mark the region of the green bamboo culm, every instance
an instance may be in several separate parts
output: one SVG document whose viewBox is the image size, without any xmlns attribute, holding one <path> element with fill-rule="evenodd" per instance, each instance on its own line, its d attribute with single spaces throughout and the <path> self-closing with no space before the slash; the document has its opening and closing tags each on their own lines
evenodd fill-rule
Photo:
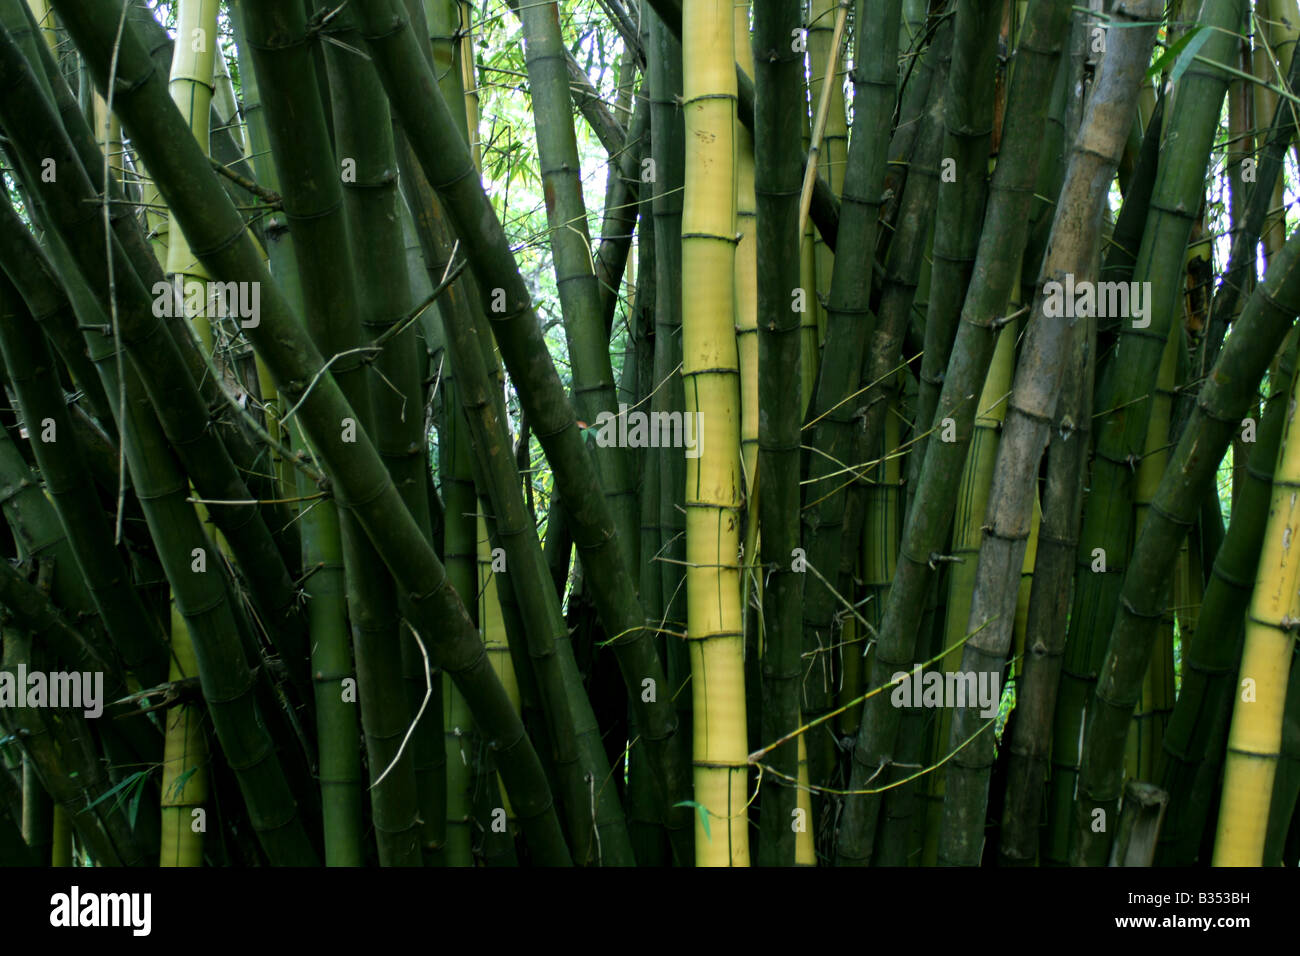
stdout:
<svg viewBox="0 0 1300 956">
<path fill-rule="evenodd" d="M 799 694 L 803 573 L 796 568 L 798 534 L 801 388 L 801 318 L 791 295 L 799 285 L 798 232 L 799 151 L 798 126 L 800 56 L 790 50 L 789 38 L 799 25 L 799 1 L 759 2 L 754 9 L 755 124 L 754 186 L 757 212 L 759 417 L 758 471 L 764 475 L 758 518 L 761 529 L 761 557 L 767 578 L 763 592 L 764 647 L 761 668 L 763 682 L 761 732 L 763 741 L 774 741 L 793 731 L 800 723 Z M 768 776 L 762 797 L 758 862 L 762 865 L 794 865 L 797 790 L 789 782 L 798 779 L 798 746 L 792 741 L 764 758 L 780 776 Z"/>
</svg>

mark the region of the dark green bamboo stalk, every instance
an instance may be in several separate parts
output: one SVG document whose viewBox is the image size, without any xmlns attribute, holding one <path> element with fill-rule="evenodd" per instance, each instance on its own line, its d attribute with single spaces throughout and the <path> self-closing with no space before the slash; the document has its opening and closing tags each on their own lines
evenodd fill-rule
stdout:
<svg viewBox="0 0 1300 956">
<path fill-rule="evenodd" d="M 1003 154 L 992 178 L 989 206 L 976 263 L 935 419 L 952 419 L 954 440 L 930 443 L 914 505 L 909 511 L 898 563 L 877 642 L 869 686 L 883 686 L 896 673 L 911 668 L 925 596 L 951 525 L 955 495 L 977 410 L 975 400 L 988 369 L 999 325 L 1009 302 L 1025 240 L 1032 184 L 1036 181 L 1041 129 L 1047 105 L 1040 92 L 1054 74 L 1059 56 L 1059 30 L 1049 30 L 1058 13 L 1049 2 L 1035 2 L 1023 30 L 1006 111 Z M 901 711 L 890 704 L 889 695 L 879 694 L 867 701 L 854 750 L 850 790 L 861 790 L 891 760 Z M 838 851 L 843 861 L 863 865 L 869 860 L 881 799 L 877 793 L 848 796 L 841 825 Z M 963 30 L 960 21 L 954 28 L 959 39 Z"/>
<path fill-rule="evenodd" d="M 601 307 L 606 337 L 610 337 L 619 299 L 619 290 L 625 270 L 631 242 L 639 216 L 645 211 L 640 202 L 641 162 L 648 153 L 650 104 L 646 93 L 648 86 L 643 83 L 624 143 L 610 161 L 610 181 L 600 230 L 601 240 L 595 254 L 595 270 L 600 292 Z"/>
<path fill-rule="evenodd" d="M 1294 853 L 1287 854 L 1287 837 L 1294 824 L 1297 799 L 1300 794 L 1300 663 L 1300 657 L 1292 656 L 1284 717 L 1281 753 L 1270 804 L 1263 866 L 1284 866 L 1288 855 L 1294 860 Z"/>
<path fill-rule="evenodd" d="M 365 237 L 355 252 L 360 323 L 365 338 L 386 343 L 374 357 L 375 375 L 369 378 L 376 445 L 405 504 L 425 538 L 431 539 L 426 483 L 427 455 L 415 324 L 403 326 L 412 307 L 408 284 L 397 280 L 398 263 L 404 268 L 396 156 L 387 102 L 372 67 L 346 47 L 359 48 L 363 42 L 357 30 L 355 14 L 346 8 L 331 19 L 326 30 L 344 44 L 326 43 L 326 60 L 330 71 L 338 154 L 355 163 L 354 175 L 343 175 L 345 205 L 353 235 Z M 422 653 L 406 632 L 400 634 L 403 671 L 411 716 L 418 712 L 426 694 L 426 679 L 432 693 L 410 740 L 424 855 L 430 854 L 445 838 L 445 779 L 435 772 L 445 768 L 445 759 L 435 759 L 434 750 L 443 751 L 441 683 L 427 676 Z M 321 2 L 317 11 L 328 12 L 331 8 Z"/>
<path fill-rule="evenodd" d="M 457 383 L 478 464 L 476 475 L 490 495 L 494 542 L 505 549 L 508 585 L 514 594 L 549 725 L 556 769 L 564 795 L 562 802 L 569 824 L 576 862 L 588 864 L 632 865 L 631 848 L 616 789 L 608 784 L 610 772 L 591 705 L 582 687 L 558 599 L 550 584 L 535 525 L 525 508 L 509 448 L 502 401 L 490 381 L 474 323 L 444 311 L 448 350 L 458 374 Z"/>
<path fill-rule="evenodd" d="M 1030 532 L 1040 460 L 1047 445 L 1069 344 L 1078 320 L 1061 308 L 1055 316 L 1045 310 L 1046 294 L 1041 290 L 1032 308 L 999 446 L 966 631 L 969 636 L 961 658 L 961 673 L 975 675 L 979 686 L 1001 687 L 1005 661 L 1011 644 L 1021 569 Z M 1151 24 L 1107 31 L 1107 50 L 1075 142 L 1058 204 L 1043 271 L 1044 282 L 1092 274 L 1100 237 L 1103 208 L 1132 122 L 1140 83 L 1149 60 L 1162 0 L 1141 0 L 1115 8 L 1116 20 Z M 991 730 L 996 715 L 986 715 L 975 702 L 967 700 L 955 710 L 946 752 L 958 751 L 949 768 L 939 858 L 942 864 L 977 866 L 982 857 L 989 782 L 997 744 Z"/>
<path fill-rule="evenodd" d="M 927 432 L 933 420 L 962 306 L 979 247 L 988 182 L 987 172 L 992 133 L 994 102 L 994 58 L 1002 11 L 994 5 L 957 3 L 956 27 L 963 42 L 954 43 L 944 99 L 944 174 L 940 179 L 935 217 L 931 289 L 924 323 L 925 335 L 918 396 L 918 436 L 911 460 L 918 476 L 928 442 Z"/>
<path fill-rule="evenodd" d="M 837 582 L 845 504 L 843 466 L 851 448 L 858 401 L 846 400 L 858 382 L 865 346 L 877 327 L 869 307 L 878 219 L 889 140 L 876 132 L 888 126 L 893 111 L 896 82 L 896 55 L 901 7 L 896 3 L 861 0 L 855 6 L 854 121 L 845 174 L 836 259 L 827 305 L 827 329 L 822 363 L 809 413 L 814 426 L 809 443 L 813 448 L 805 492 L 802 536 L 808 562 L 823 578 L 805 585 L 802 652 L 810 657 L 801 703 L 806 718 L 815 719 L 832 707 L 831 646 L 840 638 L 832 623 L 842 604 L 825 581 Z M 808 740 L 809 771 L 814 785 L 828 781 L 834 757 L 829 737 L 821 733 Z"/>
<path fill-rule="evenodd" d="M 654 222 L 656 277 L 655 391 L 651 412 L 680 413 L 684 407 L 684 390 L 680 372 L 682 360 L 680 272 L 684 162 L 684 119 L 679 104 L 683 89 L 681 47 L 656 13 L 648 13 L 650 25 L 648 74 L 651 86 L 651 153 L 657 177 L 652 185 L 651 212 Z M 660 459 L 658 522 L 661 586 L 663 598 L 662 627 L 665 631 L 666 669 L 677 712 L 689 718 L 692 699 L 686 684 L 690 673 L 685 644 L 678 637 L 685 633 L 685 517 L 684 513 L 685 461 L 682 455 L 664 454 Z"/>
<path fill-rule="evenodd" d="M 410 518 L 364 428 L 356 433 L 356 442 L 344 443 L 340 427 L 353 413 L 331 375 L 323 371 L 324 362 L 266 272 L 240 218 L 206 167 L 201 150 L 182 133 L 183 121 L 168 105 L 166 89 L 130 28 L 117 46 L 116 108 L 156 178 L 170 209 L 189 234 L 199 260 L 216 276 L 257 278 L 264 290 L 261 323 L 250 333 L 287 401 L 291 403 L 336 483 L 342 504 L 352 509 L 411 599 L 419 630 L 431 641 L 434 658 L 458 681 L 486 734 L 496 743 L 502 775 L 537 862 L 558 864 L 569 862 L 541 765 L 488 662 L 485 653 L 456 593 L 449 587 L 443 567 Z M 58 0 L 57 10 L 102 86 L 107 79 L 114 34 L 111 0 Z"/>
<path fill-rule="evenodd" d="M 775 741 L 800 725 L 799 682 L 801 675 L 801 612 L 804 572 L 795 569 L 795 550 L 800 546 L 799 511 L 800 420 L 801 402 L 800 315 L 794 308 L 792 293 L 799 286 L 798 219 L 802 55 L 791 52 L 789 39 L 800 23 L 798 0 L 758 4 L 754 10 L 755 116 L 755 187 L 757 222 L 759 341 L 759 473 L 763 475 L 763 490 L 759 500 L 762 562 L 767 571 L 764 587 L 761 732 L 763 741 Z M 798 752 L 794 741 L 770 753 L 766 761 L 785 778 L 767 776 L 760 817 L 759 863 L 763 865 L 794 865 L 795 857 L 794 812 L 798 793 L 789 781 L 798 779 Z"/>
</svg>

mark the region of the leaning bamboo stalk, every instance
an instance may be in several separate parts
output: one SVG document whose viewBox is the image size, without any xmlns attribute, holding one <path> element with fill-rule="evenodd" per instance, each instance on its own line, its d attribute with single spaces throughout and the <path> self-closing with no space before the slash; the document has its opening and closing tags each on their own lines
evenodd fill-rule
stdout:
<svg viewBox="0 0 1300 956">
<path fill-rule="evenodd" d="M 1019 330 L 1015 322 L 1001 330 L 980 397 L 971 443 L 960 482 L 949 553 L 956 562 L 948 569 L 946 617 L 942 647 L 951 648 L 940 663 L 945 674 L 961 670 L 964 644 L 977 580 L 978 562 L 998 454 L 999 435 L 1005 420 L 1015 367 L 1015 345 Z M 934 865 L 937 860 L 940 824 L 946 792 L 947 767 L 939 766 L 925 777 L 927 817 L 922 865 Z M 947 752 L 953 712 L 944 707 L 936 716 L 927 763 L 936 764 Z"/>
<path fill-rule="evenodd" d="M 1022 676 L 1017 681 L 1016 717 L 1012 729 L 999 851 L 1001 865 L 1031 866 L 1038 860 L 1039 824 L 1043 808 L 1044 787 L 1049 771 L 1053 713 L 1062 660 L 1071 581 L 1075 571 L 1075 556 L 1086 470 L 1092 389 L 1095 367 L 1095 318 L 1090 317 L 1072 328 L 1070 347 L 1061 384 L 1061 400 L 1053 425 L 1057 440 L 1048 446 L 1048 463 L 1034 580 L 1029 602 Z"/>
<path fill-rule="evenodd" d="M 582 185 L 582 179 L 557 3 L 532 1 L 521 5 L 526 69 L 529 77 L 542 182 L 545 193 L 550 245 L 571 363 L 574 403 L 578 414 L 588 422 L 596 422 L 603 413 L 616 416 L 619 412 L 607 332 L 605 328 Z M 625 562 L 630 567 L 637 552 L 638 520 L 631 450 L 614 446 L 596 449 L 594 458 L 600 483 L 613 516 Z"/>
<path fill-rule="evenodd" d="M 919 382 L 917 419 L 919 434 L 911 459 L 913 475 L 919 475 L 930 439 L 927 434 L 932 423 L 961 314 L 961 308 L 980 247 L 994 112 L 994 58 L 1002 12 L 993 5 L 962 7 L 962 42 L 953 44 L 945 91 L 943 152 L 945 172 L 940 178 L 935 216 L 931 291 L 925 315 L 924 350 Z"/>
</svg>

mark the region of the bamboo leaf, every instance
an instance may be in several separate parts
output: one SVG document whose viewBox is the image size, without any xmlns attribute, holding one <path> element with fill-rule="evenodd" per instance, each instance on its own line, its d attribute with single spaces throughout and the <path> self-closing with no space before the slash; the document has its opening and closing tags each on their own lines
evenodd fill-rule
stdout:
<svg viewBox="0 0 1300 956">
<path fill-rule="evenodd" d="M 694 801 L 686 800 L 674 804 L 674 807 L 690 807 L 694 808 L 699 812 L 706 837 L 711 841 L 711 836 L 709 820 L 709 813 L 704 806 Z"/>
<path fill-rule="evenodd" d="M 1176 84 L 1198 53 L 1208 40 L 1211 34 L 1208 30 L 1198 27 L 1196 32 L 1196 36 L 1190 40 L 1178 56 L 1171 71 L 1170 82 Z"/>
<path fill-rule="evenodd" d="M 176 778 L 168 789 L 167 796 L 179 799 L 182 795 L 186 784 L 189 780 L 199 769 L 197 765 L 188 768 Z"/>
<path fill-rule="evenodd" d="M 110 797 L 121 793 L 119 801 L 125 797 L 124 791 L 133 784 L 137 783 L 141 778 L 146 777 L 148 772 L 141 770 L 130 775 L 105 792 L 83 809 L 82 813 L 89 811 Z"/>
<path fill-rule="evenodd" d="M 1149 79 L 1158 76 L 1167 69 L 1176 66 L 1180 59 L 1180 55 L 1193 39 L 1199 37 L 1196 48 L 1192 52 L 1193 56 L 1208 37 L 1204 24 L 1199 24 L 1193 27 L 1173 44 L 1167 47 L 1163 54 L 1148 68 L 1146 75 Z M 1186 67 L 1185 62 L 1181 68 L 1171 76 L 1171 82 L 1175 81 Z"/>
</svg>

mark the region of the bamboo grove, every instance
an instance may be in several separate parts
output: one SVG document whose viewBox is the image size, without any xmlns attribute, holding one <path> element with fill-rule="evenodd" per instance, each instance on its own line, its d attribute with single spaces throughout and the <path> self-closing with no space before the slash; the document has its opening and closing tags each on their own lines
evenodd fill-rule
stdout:
<svg viewBox="0 0 1300 956">
<path fill-rule="evenodd" d="M 0 0 L 0 548 L 0 864 L 35 866 L 808 866 L 1291 865 L 1300 864 L 1300 579 L 1297 566 L 1300 237 L 1288 233 L 1299 170 L 1295 0 L 650 0 Z"/>
</svg>

